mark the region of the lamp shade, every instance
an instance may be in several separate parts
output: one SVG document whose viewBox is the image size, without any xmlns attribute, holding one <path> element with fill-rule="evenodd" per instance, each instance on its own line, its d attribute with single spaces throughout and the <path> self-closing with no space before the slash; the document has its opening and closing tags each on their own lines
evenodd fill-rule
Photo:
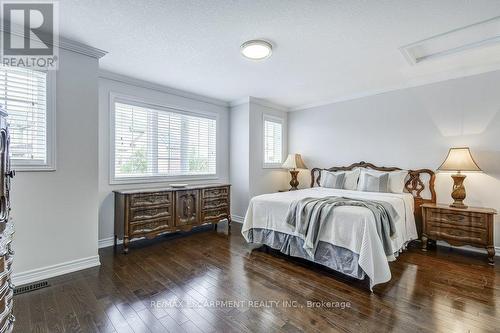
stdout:
<svg viewBox="0 0 500 333">
<path fill-rule="evenodd" d="M 476 163 L 473 158 L 468 147 L 462 148 L 451 148 L 448 153 L 446 159 L 438 169 L 442 171 L 482 171 Z"/>
<path fill-rule="evenodd" d="M 307 167 L 303 161 L 301 155 L 299 154 L 289 154 L 285 162 L 283 163 L 282 168 L 289 169 L 307 169 Z"/>
</svg>

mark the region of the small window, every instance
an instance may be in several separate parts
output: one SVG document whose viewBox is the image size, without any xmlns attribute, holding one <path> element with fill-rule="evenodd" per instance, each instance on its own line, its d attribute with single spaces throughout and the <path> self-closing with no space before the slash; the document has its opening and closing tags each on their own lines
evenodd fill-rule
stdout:
<svg viewBox="0 0 500 333">
<path fill-rule="evenodd" d="M 15 67 L 0 66 L 0 103 L 8 113 L 7 120 L 11 137 L 10 151 L 12 164 L 17 171 L 39 170 L 53 170 L 55 163 L 53 147 L 54 146 L 53 103 L 51 99 L 53 86 L 49 77 L 54 74 Z"/>
<path fill-rule="evenodd" d="M 264 167 L 271 168 L 277 168 L 281 167 L 283 160 L 283 120 L 280 118 L 264 115 L 263 127 L 264 137 Z"/>
<path fill-rule="evenodd" d="M 216 175 L 216 116 L 196 114 L 173 109 L 146 105 L 137 105 L 127 101 L 114 101 L 114 138 L 112 142 L 113 148 L 112 182 L 129 182 L 156 181 L 160 178 L 204 178 L 208 176 L 212 178 Z"/>
</svg>

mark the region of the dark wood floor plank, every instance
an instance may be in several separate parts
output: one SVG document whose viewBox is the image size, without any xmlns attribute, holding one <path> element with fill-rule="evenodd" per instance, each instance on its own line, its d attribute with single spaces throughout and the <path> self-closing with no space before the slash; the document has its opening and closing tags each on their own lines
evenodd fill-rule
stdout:
<svg viewBox="0 0 500 333">
<path fill-rule="evenodd" d="M 15 297 L 15 305 L 13 309 L 13 313 L 16 319 L 15 326 L 18 332 L 31 332 L 30 325 L 30 313 L 29 302 L 31 299 L 31 295 L 25 294 L 21 294 L 16 296 Z"/>
<path fill-rule="evenodd" d="M 122 332 L 126 333 L 151 332 L 375 332 L 383 331 L 400 332 L 500 332 L 500 263 L 497 258 L 497 266 L 490 267 L 482 255 L 441 248 L 424 253 L 417 248 L 410 248 L 391 264 L 392 278 L 390 282 L 375 287 L 373 293 L 369 291 L 367 281 L 359 281 L 303 261 L 284 256 L 274 251 L 267 253 L 245 243 L 236 224 L 228 236 L 226 227 L 223 223 L 217 231 L 204 230 L 186 235 L 178 234 L 155 240 L 134 242 L 127 256 L 110 248 L 100 249 L 102 266 L 50 279 L 51 287 L 16 296 L 14 312 L 17 317 L 14 332 Z M 252 301 L 294 301 L 300 306 L 274 306 L 266 307 L 250 306 Z M 348 309 L 323 306 L 312 308 L 304 306 L 311 302 L 350 302 Z"/>
</svg>

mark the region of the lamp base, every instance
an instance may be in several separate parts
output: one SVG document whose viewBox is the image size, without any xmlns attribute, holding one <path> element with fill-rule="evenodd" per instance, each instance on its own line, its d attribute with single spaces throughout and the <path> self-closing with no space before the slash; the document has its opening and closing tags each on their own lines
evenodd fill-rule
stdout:
<svg viewBox="0 0 500 333">
<path fill-rule="evenodd" d="M 290 184 L 291 188 L 290 187 L 289 191 L 298 190 L 298 187 L 299 183 L 297 179 L 297 176 L 299 172 L 298 170 L 290 170 L 290 173 L 292 178 L 289 184 Z"/>
<path fill-rule="evenodd" d="M 462 203 L 455 203 L 455 202 L 449 205 L 449 206 L 453 208 L 463 209 L 467 209 L 468 207 L 468 206 Z"/>
<path fill-rule="evenodd" d="M 454 182 L 453 187 L 453 189 L 451 195 L 454 200 L 454 201 L 450 206 L 450 207 L 462 209 L 466 209 L 468 206 L 463 203 L 463 201 L 466 197 L 466 192 L 465 187 L 463 183 L 466 177 L 465 175 L 459 173 L 451 176 L 452 177 Z"/>
</svg>

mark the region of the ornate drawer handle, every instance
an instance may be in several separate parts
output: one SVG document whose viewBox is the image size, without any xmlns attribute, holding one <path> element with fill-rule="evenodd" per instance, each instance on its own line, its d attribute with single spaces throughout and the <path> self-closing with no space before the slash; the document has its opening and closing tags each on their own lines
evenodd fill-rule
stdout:
<svg viewBox="0 0 500 333">
<path fill-rule="evenodd" d="M 12 178 L 14 178 L 16 173 L 15 170 L 11 170 L 10 172 L 5 173 L 5 176 Z"/>
<path fill-rule="evenodd" d="M 9 248 L 8 250 L 8 254 L 11 256 L 13 256 L 15 253 L 15 251 Z"/>
<path fill-rule="evenodd" d="M 447 214 L 447 218 L 450 220 L 457 221 L 462 221 L 466 218 L 465 217 L 460 215 L 461 216 L 451 214 Z"/>
</svg>

